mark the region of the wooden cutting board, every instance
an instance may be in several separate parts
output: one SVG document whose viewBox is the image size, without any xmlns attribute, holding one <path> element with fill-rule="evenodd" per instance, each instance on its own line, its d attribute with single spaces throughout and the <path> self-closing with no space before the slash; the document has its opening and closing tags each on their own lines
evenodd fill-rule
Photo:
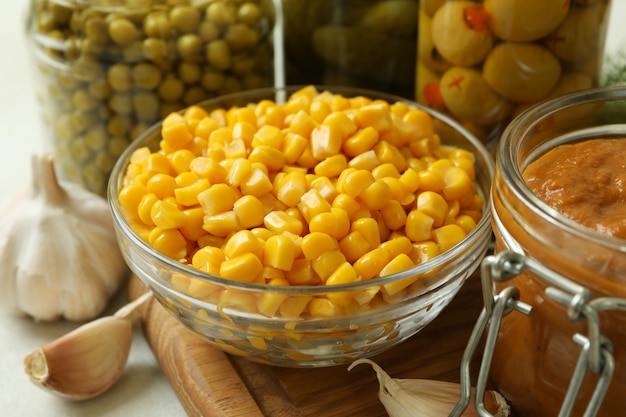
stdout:
<svg viewBox="0 0 626 417">
<path fill-rule="evenodd" d="M 243 358 L 227 354 L 213 347 L 181 324 L 153 298 L 143 306 L 142 317 L 143 332 L 162 368 L 186 411 L 190 417 L 386 417 L 387 414 L 377 398 L 378 384 L 373 370 L 364 364 L 348 372 L 346 366 L 298 369 L 274 367 L 255 363 Z M 471 331 L 482 307 L 480 280 L 477 273 L 469 279 L 449 306 L 424 330 L 398 346 L 373 358 L 394 378 L 423 378 L 458 382 L 461 358 Z M 128 287 L 129 299 L 135 299 L 148 289 L 134 276 Z"/>
</svg>

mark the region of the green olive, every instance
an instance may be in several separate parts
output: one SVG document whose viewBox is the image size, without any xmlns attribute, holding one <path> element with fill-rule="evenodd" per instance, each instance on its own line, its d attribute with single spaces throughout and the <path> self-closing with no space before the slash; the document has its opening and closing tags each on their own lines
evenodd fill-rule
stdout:
<svg viewBox="0 0 626 417">
<path fill-rule="evenodd" d="M 483 6 L 470 1 L 461 0 L 446 3 L 438 9 L 432 20 L 432 41 L 439 54 L 448 61 L 455 65 L 466 66 L 472 66 L 481 63 L 494 45 L 494 38 L 491 32 L 485 25 L 479 24 L 473 25 L 466 17 L 467 13 L 484 14 Z"/>
<path fill-rule="evenodd" d="M 215 24 L 220 27 L 224 27 L 232 24 L 236 22 L 237 14 L 237 10 L 235 5 L 230 2 L 223 0 L 217 0 L 207 5 L 206 15 L 209 20 Z"/>
<path fill-rule="evenodd" d="M 491 29 L 496 36 L 504 40 L 514 42 L 523 42 L 534 41 L 546 36 L 556 29 L 569 12 L 569 1 L 557 0 L 484 0 L 484 6 L 489 14 L 489 24 Z"/>
<path fill-rule="evenodd" d="M 533 102 L 541 100 L 552 90 L 558 81 L 561 74 L 561 65 L 551 52 L 544 47 L 533 43 L 501 43 L 496 46 L 486 58 L 483 69 L 483 75 L 493 90 L 507 99 L 518 102 Z"/>
<path fill-rule="evenodd" d="M 251 25 L 255 23 L 259 20 L 262 15 L 262 13 L 258 5 L 254 3 L 250 2 L 245 2 L 238 7 L 237 13 L 237 17 L 239 21 L 246 24 Z"/>
</svg>

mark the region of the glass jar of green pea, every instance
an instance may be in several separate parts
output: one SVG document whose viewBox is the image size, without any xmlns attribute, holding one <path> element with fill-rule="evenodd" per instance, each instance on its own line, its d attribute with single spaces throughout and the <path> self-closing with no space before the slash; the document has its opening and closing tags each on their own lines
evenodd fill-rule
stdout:
<svg viewBox="0 0 626 417">
<path fill-rule="evenodd" d="M 27 21 L 27 30 L 35 68 L 36 90 L 48 136 L 46 142 L 54 156 L 58 176 L 62 179 L 79 183 L 89 190 L 104 196 L 111 168 L 128 144 L 142 132 L 172 112 L 212 97 L 274 84 L 273 31 L 275 16 L 274 0 L 31 0 Z"/>
</svg>

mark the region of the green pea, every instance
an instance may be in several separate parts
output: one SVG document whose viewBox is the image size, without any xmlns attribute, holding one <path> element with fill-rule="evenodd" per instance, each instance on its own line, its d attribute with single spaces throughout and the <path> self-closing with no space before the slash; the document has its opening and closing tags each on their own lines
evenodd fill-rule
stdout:
<svg viewBox="0 0 626 417">
<path fill-rule="evenodd" d="M 194 32 L 197 30 L 200 20 L 200 15 L 199 11 L 195 8 L 190 6 L 175 6 L 170 13 L 170 20 L 174 28 L 183 33 L 189 33 Z"/>
<path fill-rule="evenodd" d="M 133 23 L 129 20 L 124 18 L 115 18 L 109 23 L 108 28 L 108 32 L 111 39 L 117 44 L 122 46 L 127 45 L 135 41 L 137 34 L 137 29 Z"/>
</svg>

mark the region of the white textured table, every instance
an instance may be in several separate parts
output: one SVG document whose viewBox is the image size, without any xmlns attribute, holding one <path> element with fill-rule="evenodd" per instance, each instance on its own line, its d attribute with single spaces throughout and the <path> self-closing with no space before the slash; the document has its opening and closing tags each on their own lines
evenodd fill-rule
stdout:
<svg viewBox="0 0 626 417">
<path fill-rule="evenodd" d="M 184 411 L 141 334 L 136 330 L 128 365 L 118 384 L 105 394 L 95 399 L 80 403 L 67 402 L 49 394 L 31 384 L 23 370 L 22 362 L 25 355 L 35 348 L 71 330 L 75 325 L 66 323 L 50 324 L 39 324 L 27 319 L 22 319 L 0 314 L 0 416 L 24 417 L 121 416 L 185 416 Z M 25 9 L 29 3 L 25 0 L 17 1 L 3 1 L 0 10 L 0 176 L 0 204 L 11 194 L 26 184 L 30 177 L 29 168 L 31 154 L 41 147 L 39 117 L 31 82 L 30 65 L 26 50 L 26 44 L 23 25 Z M 621 47 L 626 48 L 626 27 L 618 21 L 626 15 L 626 0 L 614 0 L 613 11 L 607 48 L 609 53 L 614 53 Z M 112 309 L 122 304 L 124 300 L 118 299 Z"/>
</svg>

